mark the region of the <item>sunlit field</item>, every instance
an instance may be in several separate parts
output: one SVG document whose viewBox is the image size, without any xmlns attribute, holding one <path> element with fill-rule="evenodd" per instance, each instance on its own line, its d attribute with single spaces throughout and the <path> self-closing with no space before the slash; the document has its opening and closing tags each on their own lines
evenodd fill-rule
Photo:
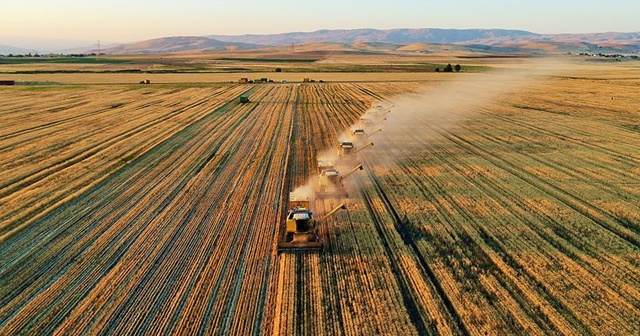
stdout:
<svg viewBox="0 0 640 336">
<path fill-rule="evenodd" d="M 111 57 L 112 61 L 83 64 L 0 64 L 0 79 L 17 80 L 16 86 L 0 86 L 0 334 L 217 334 L 330 335 L 521 334 L 631 335 L 640 333 L 640 62 L 590 62 L 572 57 L 552 62 L 528 58 L 497 59 L 444 55 L 410 57 L 312 54 L 309 62 L 266 60 L 270 55 L 251 55 L 257 62 L 230 53 L 214 57 L 206 55 Z M 344 201 L 348 207 L 319 224 L 322 253 L 278 253 L 276 248 L 292 190 L 315 181 L 317 158 L 337 153 L 339 140 L 359 141 L 351 133 L 363 127 L 374 144 L 356 155 L 363 168 L 344 181 L 349 196 L 312 200 L 311 210 L 319 217 Z M 378 104 L 390 107 L 374 128 L 363 124 L 360 118 Z M 441 73 L 429 69 L 449 63 L 462 65 L 461 72 Z M 240 77 L 273 79 L 268 83 L 237 84 Z"/>
</svg>

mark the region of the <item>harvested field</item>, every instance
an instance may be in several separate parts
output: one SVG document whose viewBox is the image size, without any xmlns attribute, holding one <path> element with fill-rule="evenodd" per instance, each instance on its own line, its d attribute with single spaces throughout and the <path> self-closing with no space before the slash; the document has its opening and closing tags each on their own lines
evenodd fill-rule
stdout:
<svg viewBox="0 0 640 336">
<path fill-rule="evenodd" d="M 16 87 L 0 89 L 0 334 L 328 334 L 332 335 L 493 334 L 556 334 L 627 335 L 640 333 L 640 106 L 636 98 L 639 79 L 556 77 L 540 80 L 480 102 L 472 95 L 445 99 L 428 93 L 442 85 L 441 80 L 382 82 L 260 85 L 211 84 L 205 87 L 99 85 L 73 88 L 55 87 L 44 90 Z M 375 145 L 358 155 L 365 168 L 345 183 L 349 191 L 348 208 L 322 223 L 318 231 L 325 246 L 323 254 L 276 254 L 279 226 L 286 212 L 289 191 L 306 183 L 314 171 L 318 154 L 337 150 L 337 142 L 375 100 L 396 104 L 381 132 L 372 137 Z M 311 207 L 318 216 L 330 211 L 341 200 L 316 200 Z M 238 96 L 247 94 L 251 103 L 238 104 Z"/>
<path fill-rule="evenodd" d="M 129 74 L 125 73 L 108 75 L 98 73 L 94 74 L 13 74 L 4 75 L 1 77 L 21 82 L 45 82 L 50 81 L 62 84 L 84 85 L 105 84 L 126 84 L 135 85 L 144 79 L 149 79 L 152 85 L 159 84 L 173 84 L 178 83 L 187 85 L 202 84 L 207 85 L 219 83 L 237 82 L 241 77 L 256 78 L 268 78 L 278 82 L 285 80 L 289 82 L 302 82 L 303 78 L 310 78 L 317 81 L 322 80 L 326 82 L 376 82 L 439 81 L 447 79 L 440 74 L 428 73 L 360 73 L 356 74 L 335 72 L 319 73 L 286 73 L 260 72 L 240 73 L 212 73 L 200 74 L 196 73 L 176 74 Z"/>
</svg>

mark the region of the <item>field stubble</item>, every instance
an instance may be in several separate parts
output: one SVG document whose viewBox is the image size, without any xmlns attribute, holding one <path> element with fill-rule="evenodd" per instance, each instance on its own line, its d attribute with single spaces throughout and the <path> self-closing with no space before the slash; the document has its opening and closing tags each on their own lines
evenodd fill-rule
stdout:
<svg viewBox="0 0 640 336">
<path fill-rule="evenodd" d="M 640 122 L 634 87 L 600 79 L 596 90 L 580 78 L 552 78 L 478 104 L 461 97 L 451 102 L 427 93 L 439 83 L 379 83 L 240 86 L 226 85 L 204 88 L 150 88 L 132 90 L 116 86 L 62 90 L 34 91 L 15 89 L 0 91 L 0 143 L 2 176 L 0 180 L 0 333 L 135 333 L 332 334 L 635 334 L 640 323 L 639 225 L 640 221 L 640 134 L 630 126 Z M 306 183 L 314 171 L 317 155 L 336 150 L 337 141 L 374 100 L 397 104 L 382 132 L 372 138 L 376 146 L 361 153 L 365 169 L 346 182 L 350 195 L 347 211 L 339 212 L 319 227 L 326 251 L 319 255 L 276 255 L 277 225 L 284 215 L 289 190 Z M 422 94 L 421 104 L 404 111 L 402 93 Z M 338 200 L 317 200 L 312 208 L 319 216 L 338 204 Z M 240 105 L 234 99 L 248 93 L 252 103 Z"/>
</svg>

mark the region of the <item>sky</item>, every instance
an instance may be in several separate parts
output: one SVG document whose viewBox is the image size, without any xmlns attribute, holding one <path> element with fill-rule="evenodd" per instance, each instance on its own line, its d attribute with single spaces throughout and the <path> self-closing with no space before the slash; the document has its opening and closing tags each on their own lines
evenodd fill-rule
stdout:
<svg viewBox="0 0 640 336">
<path fill-rule="evenodd" d="M 419 0 L 370 1 L 352 0 L 274 0 L 270 1 L 244 0 L 222 1 L 208 0 L 0 0 L 0 44 L 6 44 L 10 36 L 113 42 L 131 42 L 170 36 L 263 34 L 338 29 L 371 28 L 380 29 L 403 28 L 519 29 L 539 33 L 640 32 L 640 0 L 620 0 L 613 2 L 590 0 L 542 0 L 532 1 L 510 0 L 485 1 L 457 0 L 441 1 Z"/>
</svg>

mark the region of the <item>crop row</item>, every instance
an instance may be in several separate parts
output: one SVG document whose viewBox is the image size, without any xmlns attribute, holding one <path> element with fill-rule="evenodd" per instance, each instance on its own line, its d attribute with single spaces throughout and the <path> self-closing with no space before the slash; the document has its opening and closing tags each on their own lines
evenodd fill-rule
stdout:
<svg viewBox="0 0 640 336">
<path fill-rule="evenodd" d="M 2 264 L 3 302 L 0 312 L 0 328 L 5 332 L 62 333 L 97 332 L 113 333 L 173 331 L 183 333 L 225 330 L 241 333 L 262 328 L 272 269 L 271 260 L 274 232 L 284 175 L 282 171 L 291 127 L 291 107 L 267 98 L 274 94 L 274 100 L 285 101 L 291 91 L 261 88 L 250 95 L 262 103 L 242 107 L 233 99 L 186 125 L 179 131 L 64 206 L 59 207 L 3 242 Z M 241 311 L 247 319 L 236 319 L 236 311 Z M 273 108 L 281 109 L 282 113 L 270 113 Z"/>
<path fill-rule="evenodd" d="M 188 89 L 142 88 L 134 90 L 115 87 L 35 91 L 0 91 L 0 169 L 0 334 L 161 334 L 405 334 L 635 334 L 640 321 L 638 228 L 640 196 L 638 184 L 639 136 L 627 126 L 634 120 L 626 105 L 609 105 L 589 95 L 572 95 L 589 89 L 582 82 L 556 80 L 553 90 L 541 85 L 525 89 L 526 94 L 479 106 L 469 97 L 419 99 L 425 88 L 418 83 L 387 83 L 226 86 Z M 325 246 L 322 254 L 275 254 L 290 191 L 308 183 L 315 173 L 316 158 L 334 155 L 339 140 L 345 140 L 361 114 L 376 100 L 397 105 L 372 140 L 376 144 L 358 155 L 365 168 L 345 181 L 350 199 L 316 200 L 311 207 L 318 218 L 344 200 L 349 207 L 320 224 L 319 235 Z M 615 101 L 631 102 L 632 90 L 613 90 L 603 81 L 601 90 L 615 94 Z M 236 97 L 247 93 L 251 103 L 239 104 Z M 625 116 L 618 122 L 608 117 L 617 113 Z M 564 92 L 576 101 L 557 99 Z"/>
<path fill-rule="evenodd" d="M 136 98 L 140 91 L 126 92 L 114 95 L 117 107 L 109 98 L 92 101 L 94 92 L 88 91 L 81 92 L 84 103 L 79 106 L 72 101 L 55 112 L 37 112 L 57 97 L 46 99 L 34 99 L 32 106 L 23 106 L 9 113 L 2 126 L 4 136 L 0 144 L 3 153 L 0 166 L 3 171 L 0 190 L 0 240 L 28 225 L 34 220 L 79 194 L 182 129 L 188 124 L 196 121 L 240 92 L 238 88 L 219 88 L 209 93 L 220 94 L 222 99 L 212 99 L 208 96 L 187 91 L 183 92 L 189 99 L 176 100 L 170 99 L 164 102 L 157 96 Z M 170 98 L 175 94 L 166 93 Z"/>
<path fill-rule="evenodd" d="M 366 154 L 374 179 L 381 179 L 383 192 L 390 195 L 394 207 L 405 219 L 397 230 L 410 236 L 432 268 L 469 330 L 480 333 L 488 331 L 539 333 L 633 333 L 637 303 L 637 232 L 633 226 L 634 216 L 629 222 L 606 209 L 600 209 L 594 201 L 616 202 L 616 209 L 637 217 L 638 192 L 630 188 L 623 191 L 617 190 L 618 181 L 635 177 L 624 172 L 634 169 L 637 153 L 632 133 L 620 144 L 607 141 L 613 131 L 623 134 L 628 131 L 593 118 L 549 118 L 553 123 L 540 124 L 541 118 L 531 108 L 517 111 L 497 104 L 482 114 L 473 112 L 474 105 L 460 98 L 451 114 L 436 113 L 397 117 L 394 132 L 383 132 L 377 146 Z M 576 129 L 590 135 L 590 140 L 574 141 Z M 533 175 L 527 167 L 543 168 L 547 176 Z M 572 132 L 566 130 L 567 119 L 571 119 Z M 580 162 L 581 169 L 571 166 L 571 162 Z M 456 113 L 466 114 L 455 123 Z M 590 173 L 597 168 L 599 175 Z"/>
</svg>

